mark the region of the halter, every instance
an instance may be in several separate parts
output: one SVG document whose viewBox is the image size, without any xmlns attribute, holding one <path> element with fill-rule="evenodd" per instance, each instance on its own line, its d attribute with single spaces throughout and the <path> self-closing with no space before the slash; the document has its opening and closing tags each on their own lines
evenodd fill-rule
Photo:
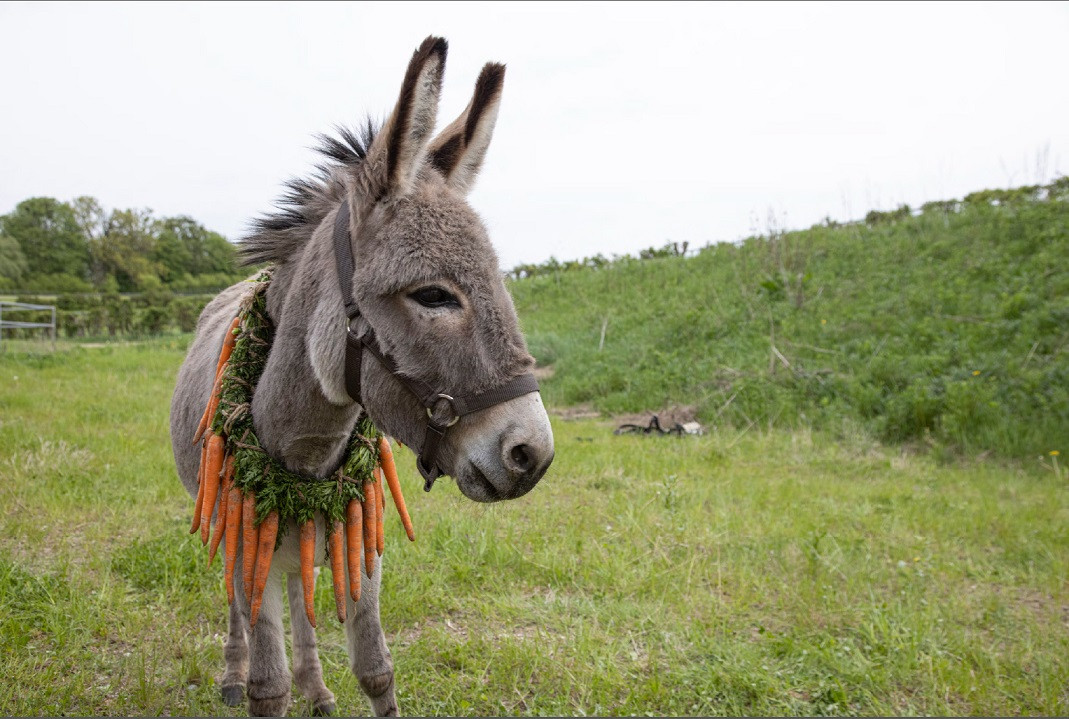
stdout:
<svg viewBox="0 0 1069 719">
<path fill-rule="evenodd" d="M 425 407 L 428 419 L 424 440 L 417 461 L 417 467 L 425 481 L 424 491 L 430 491 L 436 479 L 443 474 L 436 464 L 438 450 L 447 430 L 458 422 L 461 417 L 496 405 L 540 389 L 532 373 L 524 373 L 486 391 L 468 396 L 454 396 L 436 389 L 422 380 L 402 373 L 393 359 L 381 349 L 370 322 L 362 336 L 353 331 L 353 320 L 361 316 L 352 289 L 352 279 L 355 267 L 349 228 L 350 213 L 348 201 L 343 201 L 337 214 L 334 226 L 333 239 L 335 259 L 346 317 L 345 387 L 350 397 L 363 406 L 360 393 L 362 352 L 365 348 L 383 367 L 403 384 Z M 444 413 L 436 412 L 440 406 Z"/>
</svg>

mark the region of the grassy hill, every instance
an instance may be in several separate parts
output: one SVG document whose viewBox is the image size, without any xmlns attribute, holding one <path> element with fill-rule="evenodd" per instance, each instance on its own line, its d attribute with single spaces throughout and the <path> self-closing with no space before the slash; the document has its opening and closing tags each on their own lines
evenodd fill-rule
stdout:
<svg viewBox="0 0 1069 719">
<path fill-rule="evenodd" d="M 945 452 L 993 452 L 1006 456 L 1048 455 L 1069 440 L 1069 182 L 1066 177 L 1048 186 L 974 193 L 961 201 L 929 203 L 919 211 L 871 212 L 862 223 L 829 224 L 706 247 L 693 257 L 625 258 L 597 266 L 560 267 L 514 281 L 511 286 L 533 354 L 554 374 L 542 383 L 547 400 L 558 405 L 587 403 L 607 413 L 651 411 L 674 403 L 694 406 L 703 422 L 740 427 L 810 426 L 848 435 L 862 432 L 887 442 L 924 442 Z"/>
</svg>

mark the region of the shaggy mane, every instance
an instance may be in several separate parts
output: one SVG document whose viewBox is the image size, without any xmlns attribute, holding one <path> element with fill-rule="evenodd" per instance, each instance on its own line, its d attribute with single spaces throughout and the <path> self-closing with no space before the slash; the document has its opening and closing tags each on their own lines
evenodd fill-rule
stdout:
<svg viewBox="0 0 1069 719">
<path fill-rule="evenodd" d="M 251 223 L 251 233 L 239 241 L 239 256 L 242 266 L 283 262 L 298 252 L 325 217 L 344 197 L 345 191 L 337 171 L 342 168 L 358 166 L 363 162 L 379 128 L 369 118 L 363 127 L 355 130 L 337 126 L 334 136 L 317 134 L 318 145 L 315 149 L 328 159 L 316 166 L 314 174 L 306 178 L 294 178 L 284 183 L 285 191 L 277 201 L 275 211 L 254 219 Z"/>
</svg>

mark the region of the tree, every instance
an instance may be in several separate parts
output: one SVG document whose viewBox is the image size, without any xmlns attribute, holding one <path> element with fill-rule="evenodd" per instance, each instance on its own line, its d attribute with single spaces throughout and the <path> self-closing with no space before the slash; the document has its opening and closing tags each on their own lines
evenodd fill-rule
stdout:
<svg viewBox="0 0 1069 719">
<path fill-rule="evenodd" d="M 38 197 L 25 200 L 17 205 L 14 211 L 0 219 L 0 233 L 17 241 L 26 262 L 28 275 L 42 275 L 63 274 L 82 279 L 88 275 L 89 257 L 87 244 L 74 212 L 70 206 L 53 198 Z"/>
<path fill-rule="evenodd" d="M 71 201 L 70 206 L 86 240 L 90 242 L 97 240 L 103 236 L 107 227 L 108 215 L 97 199 L 90 196 L 80 196 Z"/>
<path fill-rule="evenodd" d="M 237 271 L 236 262 L 236 252 L 233 244 L 220 234 L 212 231 L 207 231 L 204 240 L 205 253 L 208 265 L 208 272 L 217 273 L 233 274 Z"/>
<path fill-rule="evenodd" d="M 26 259 L 20 248 L 18 241 L 13 238 L 0 235 L 0 286 L 9 289 L 18 288 L 20 280 L 24 277 L 28 268 Z"/>
<path fill-rule="evenodd" d="M 186 218 L 167 218 L 157 222 L 157 239 L 153 258 L 160 267 L 161 279 L 165 282 L 170 283 L 187 274 L 193 274 L 193 254 L 190 249 L 190 242 L 187 233 Z"/>
<path fill-rule="evenodd" d="M 98 287 L 102 284 L 107 273 L 100 260 L 99 253 L 99 246 L 107 228 L 108 214 L 95 198 L 88 196 L 81 196 L 74 199 L 70 204 L 77 222 L 88 245 L 90 258 L 90 277 Z"/>
<path fill-rule="evenodd" d="M 149 210 L 128 209 L 124 210 L 114 210 L 108 218 L 103 235 L 93 243 L 94 266 L 103 278 L 108 275 L 114 276 L 121 291 L 132 291 L 140 289 L 140 278 L 144 275 L 157 276 L 159 268 L 153 258 L 156 242 L 154 221 Z"/>
<path fill-rule="evenodd" d="M 171 281 L 185 273 L 193 276 L 218 273 L 233 274 L 236 270 L 236 255 L 233 245 L 222 236 L 209 230 L 188 216 L 180 216 L 161 219 L 157 224 L 158 241 L 155 259 L 165 269 L 164 276 L 165 281 Z"/>
</svg>

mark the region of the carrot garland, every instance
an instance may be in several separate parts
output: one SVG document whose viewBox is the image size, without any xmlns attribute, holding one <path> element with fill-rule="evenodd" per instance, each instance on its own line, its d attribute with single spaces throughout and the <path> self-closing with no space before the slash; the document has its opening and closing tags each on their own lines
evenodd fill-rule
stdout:
<svg viewBox="0 0 1069 719">
<path fill-rule="evenodd" d="M 229 324 L 215 370 L 211 391 L 194 435 L 194 444 L 202 442 L 197 495 L 190 534 L 200 531 L 202 543 L 209 544 L 209 567 L 221 544 L 224 548 L 224 576 L 228 603 L 233 603 L 239 548 L 242 544 L 242 582 L 253 626 L 257 622 L 274 552 L 288 526 L 298 526 L 300 565 L 306 617 L 315 628 L 314 602 L 316 521 L 321 515 L 327 529 L 326 538 L 338 619 L 346 621 L 346 590 L 355 603 L 361 596 L 361 549 L 364 568 L 370 578 L 375 570 L 375 558 L 384 552 L 385 497 L 388 486 L 409 540 L 415 537 L 402 493 L 390 444 L 366 415 L 355 424 L 341 465 L 329 480 L 294 474 L 266 453 L 257 439 L 251 413 L 252 396 L 270 351 L 273 328 L 266 310 L 266 291 L 270 278 L 270 269 L 252 283 L 253 289 L 241 302 L 239 315 Z M 211 517 L 217 516 L 213 533 Z"/>
<path fill-rule="evenodd" d="M 260 523 L 251 607 L 250 626 L 255 627 L 262 604 L 263 596 L 275 549 L 275 542 L 279 526 L 279 516 L 277 511 L 273 511 Z"/>
<path fill-rule="evenodd" d="M 314 629 L 316 626 L 314 607 L 314 583 L 315 579 L 314 560 L 316 533 L 315 521 L 311 519 L 303 523 L 300 528 L 299 545 L 300 566 L 305 612 L 309 622 Z"/>
</svg>

